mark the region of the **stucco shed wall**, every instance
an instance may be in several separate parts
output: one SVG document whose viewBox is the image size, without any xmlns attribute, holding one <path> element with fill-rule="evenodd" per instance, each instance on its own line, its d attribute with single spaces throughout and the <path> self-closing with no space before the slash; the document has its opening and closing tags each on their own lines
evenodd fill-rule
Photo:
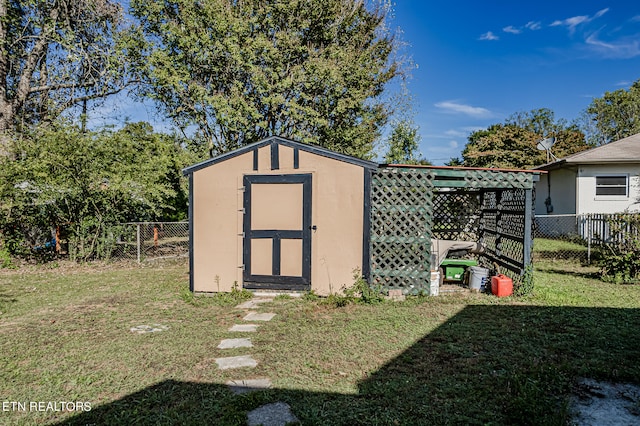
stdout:
<svg viewBox="0 0 640 426">
<path fill-rule="evenodd" d="M 294 148 L 282 145 L 278 147 L 279 169 L 272 170 L 270 145 L 258 149 L 258 170 L 253 170 L 253 152 L 247 152 L 193 172 L 192 222 L 193 226 L 193 290 L 197 292 L 231 291 L 234 284 L 242 285 L 243 210 L 243 176 L 253 174 L 312 174 L 312 224 L 317 227 L 311 238 L 311 288 L 317 293 L 323 295 L 340 291 L 342 287 L 353 284 L 353 270 L 362 270 L 363 245 L 364 231 L 363 225 L 364 205 L 364 169 L 360 166 L 330 158 L 310 152 L 299 150 L 298 169 L 294 168 Z M 272 208 L 277 211 L 279 205 Z M 253 215 L 260 214 L 254 210 Z"/>
</svg>

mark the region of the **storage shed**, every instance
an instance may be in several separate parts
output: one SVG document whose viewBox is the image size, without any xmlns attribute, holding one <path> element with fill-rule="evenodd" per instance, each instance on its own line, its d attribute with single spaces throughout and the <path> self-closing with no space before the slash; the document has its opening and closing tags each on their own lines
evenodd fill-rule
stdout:
<svg viewBox="0 0 640 426">
<path fill-rule="evenodd" d="M 278 137 L 271 137 L 189 167 L 183 171 L 189 177 L 190 265 L 190 289 L 195 292 L 224 292 L 234 288 L 286 290 L 312 290 L 322 295 L 338 292 L 343 286 L 353 284 L 354 270 L 367 273 L 369 212 L 367 194 L 372 170 L 378 167 L 375 163 L 337 153 L 318 147 Z"/>
<path fill-rule="evenodd" d="M 195 292 L 224 292 L 235 288 L 305 291 L 312 290 L 321 295 L 335 293 L 354 282 L 354 272 L 360 272 L 372 286 L 385 292 L 398 289 L 404 294 L 437 294 L 432 273 L 438 271 L 440 255 L 437 248 L 453 241 L 474 241 L 482 249 L 477 258 L 482 267 L 511 276 L 517 289 L 531 289 L 531 262 L 534 185 L 541 172 L 521 170 L 481 169 L 423 166 L 382 165 L 279 137 L 271 137 L 184 169 L 190 184 L 189 220 L 190 224 L 190 289 Z"/>
</svg>

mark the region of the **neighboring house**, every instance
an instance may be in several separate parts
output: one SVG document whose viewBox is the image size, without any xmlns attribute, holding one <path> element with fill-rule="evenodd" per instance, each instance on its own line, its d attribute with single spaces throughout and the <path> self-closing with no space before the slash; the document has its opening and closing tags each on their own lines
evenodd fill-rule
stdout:
<svg viewBox="0 0 640 426">
<path fill-rule="evenodd" d="M 536 184 L 536 203 L 535 214 L 539 216 L 543 215 L 603 213 L 616 213 L 628 211 L 640 211 L 640 133 L 635 135 L 588 150 L 567 157 L 535 168 L 536 170 L 547 171 Z"/>
</svg>

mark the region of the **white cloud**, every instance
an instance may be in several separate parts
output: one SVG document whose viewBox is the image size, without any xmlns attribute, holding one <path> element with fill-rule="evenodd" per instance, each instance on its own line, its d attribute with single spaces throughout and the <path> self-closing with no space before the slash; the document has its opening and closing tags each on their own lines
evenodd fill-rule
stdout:
<svg viewBox="0 0 640 426">
<path fill-rule="evenodd" d="M 630 86 L 631 84 L 631 82 L 629 81 L 621 81 L 615 84 L 617 86 L 623 87 Z"/>
<path fill-rule="evenodd" d="M 636 37 L 631 37 L 623 38 L 610 42 L 601 41 L 598 37 L 598 33 L 593 33 L 587 37 L 585 41 L 588 46 L 597 53 L 605 57 L 610 58 L 627 59 L 640 56 L 640 40 Z"/>
<path fill-rule="evenodd" d="M 569 27 L 570 31 L 574 31 L 576 26 L 582 23 L 589 21 L 589 17 L 585 15 L 577 16 L 565 19 L 566 20 L 557 20 L 553 22 L 550 26 L 565 26 Z"/>
<path fill-rule="evenodd" d="M 453 149 L 459 148 L 458 147 L 458 142 L 454 140 L 451 140 L 449 143 L 449 147 Z"/>
<path fill-rule="evenodd" d="M 482 34 L 479 38 L 479 40 L 488 40 L 490 41 L 499 40 L 499 37 L 494 34 L 490 31 L 489 31 L 486 33 Z"/>
<path fill-rule="evenodd" d="M 515 34 L 519 34 L 522 32 L 521 30 L 510 25 L 508 26 L 503 28 L 503 31 L 508 33 Z"/>
<path fill-rule="evenodd" d="M 453 130 L 448 130 L 444 132 L 445 135 L 449 137 L 466 137 L 468 134 L 468 132 L 466 132 L 458 130 L 455 130 L 451 129 Z"/>
<path fill-rule="evenodd" d="M 525 25 L 525 29 L 526 28 L 533 31 L 541 29 L 541 23 L 538 21 L 530 21 Z"/>
<path fill-rule="evenodd" d="M 640 15 L 637 15 L 633 17 L 629 20 L 632 22 L 640 22 Z"/>
<path fill-rule="evenodd" d="M 472 133 L 479 130 L 485 130 L 486 128 L 487 127 L 475 126 L 467 126 L 462 128 L 464 129 L 462 130 L 468 131 L 466 132 Z"/>
<path fill-rule="evenodd" d="M 457 102 L 453 101 L 445 101 L 434 104 L 436 107 L 445 111 L 449 113 L 464 114 L 470 116 L 478 118 L 487 118 L 493 115 L 488 109 L 480 107 L 476 107 L 468 105 L 461 104 Z"/>
<path fill-rule="evenodd" d="M 602 16 L 609 11 L 609 8 L 606 8 L 599 11 L 592 17 L 585 15 L 581 15 L 572 17 L 562 20 L 557 20 L 551 23 L 550 26 L 567 26 L 570 32 L 571 33 L 575 32 L 576 27 L 581 24 L 590 22 Z"/>
</svg>

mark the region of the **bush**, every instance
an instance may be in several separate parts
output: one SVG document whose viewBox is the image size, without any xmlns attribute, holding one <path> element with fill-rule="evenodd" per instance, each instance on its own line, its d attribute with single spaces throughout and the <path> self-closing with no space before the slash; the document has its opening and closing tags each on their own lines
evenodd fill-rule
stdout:
<svg viewBox="0 0 640 426">
<path fill-rule="evenodd" d="M 15 265 L 13 264 L 11 256 L 9 252 L 4 248 L 3 248 L 1 249 L 0 250 L 0 269 L 14 269 Z"/>
<path fill-rule="evenodd" d="M 640 214 L 626 215 L 608 221 L 614 242 L 603 246 L 600 250 L 598 263 L 601 268 L 601 272 L 603 280 L 617 283 L 632 283 L 640 281 Z"/>
<path fill-rule="evenodd" d="M 11 155 L 0 158 L 0 234 L 4 248 L 14 255 L 39 258 L 41 254 L 54 255 L 54 250 L 42 250 L 52 242 L 52 230 L 59 226 L 66 234 L 71 258 L 82 261 L 98 258 L 109 258 L 116 234 L 113 228 L 115 224 L 136 221 L 169 220 L 184 219 L 187 211 L 186 180 L 181 176 L 180 169 L 192 161 L 176 137 L 154 133 L 150 125 L 143 123 L 130 123 L 118 131 L 83 132 L 76 127 L 63 123 L 55 123 L 26 132 L 12 140 Z"/>
</svg>

